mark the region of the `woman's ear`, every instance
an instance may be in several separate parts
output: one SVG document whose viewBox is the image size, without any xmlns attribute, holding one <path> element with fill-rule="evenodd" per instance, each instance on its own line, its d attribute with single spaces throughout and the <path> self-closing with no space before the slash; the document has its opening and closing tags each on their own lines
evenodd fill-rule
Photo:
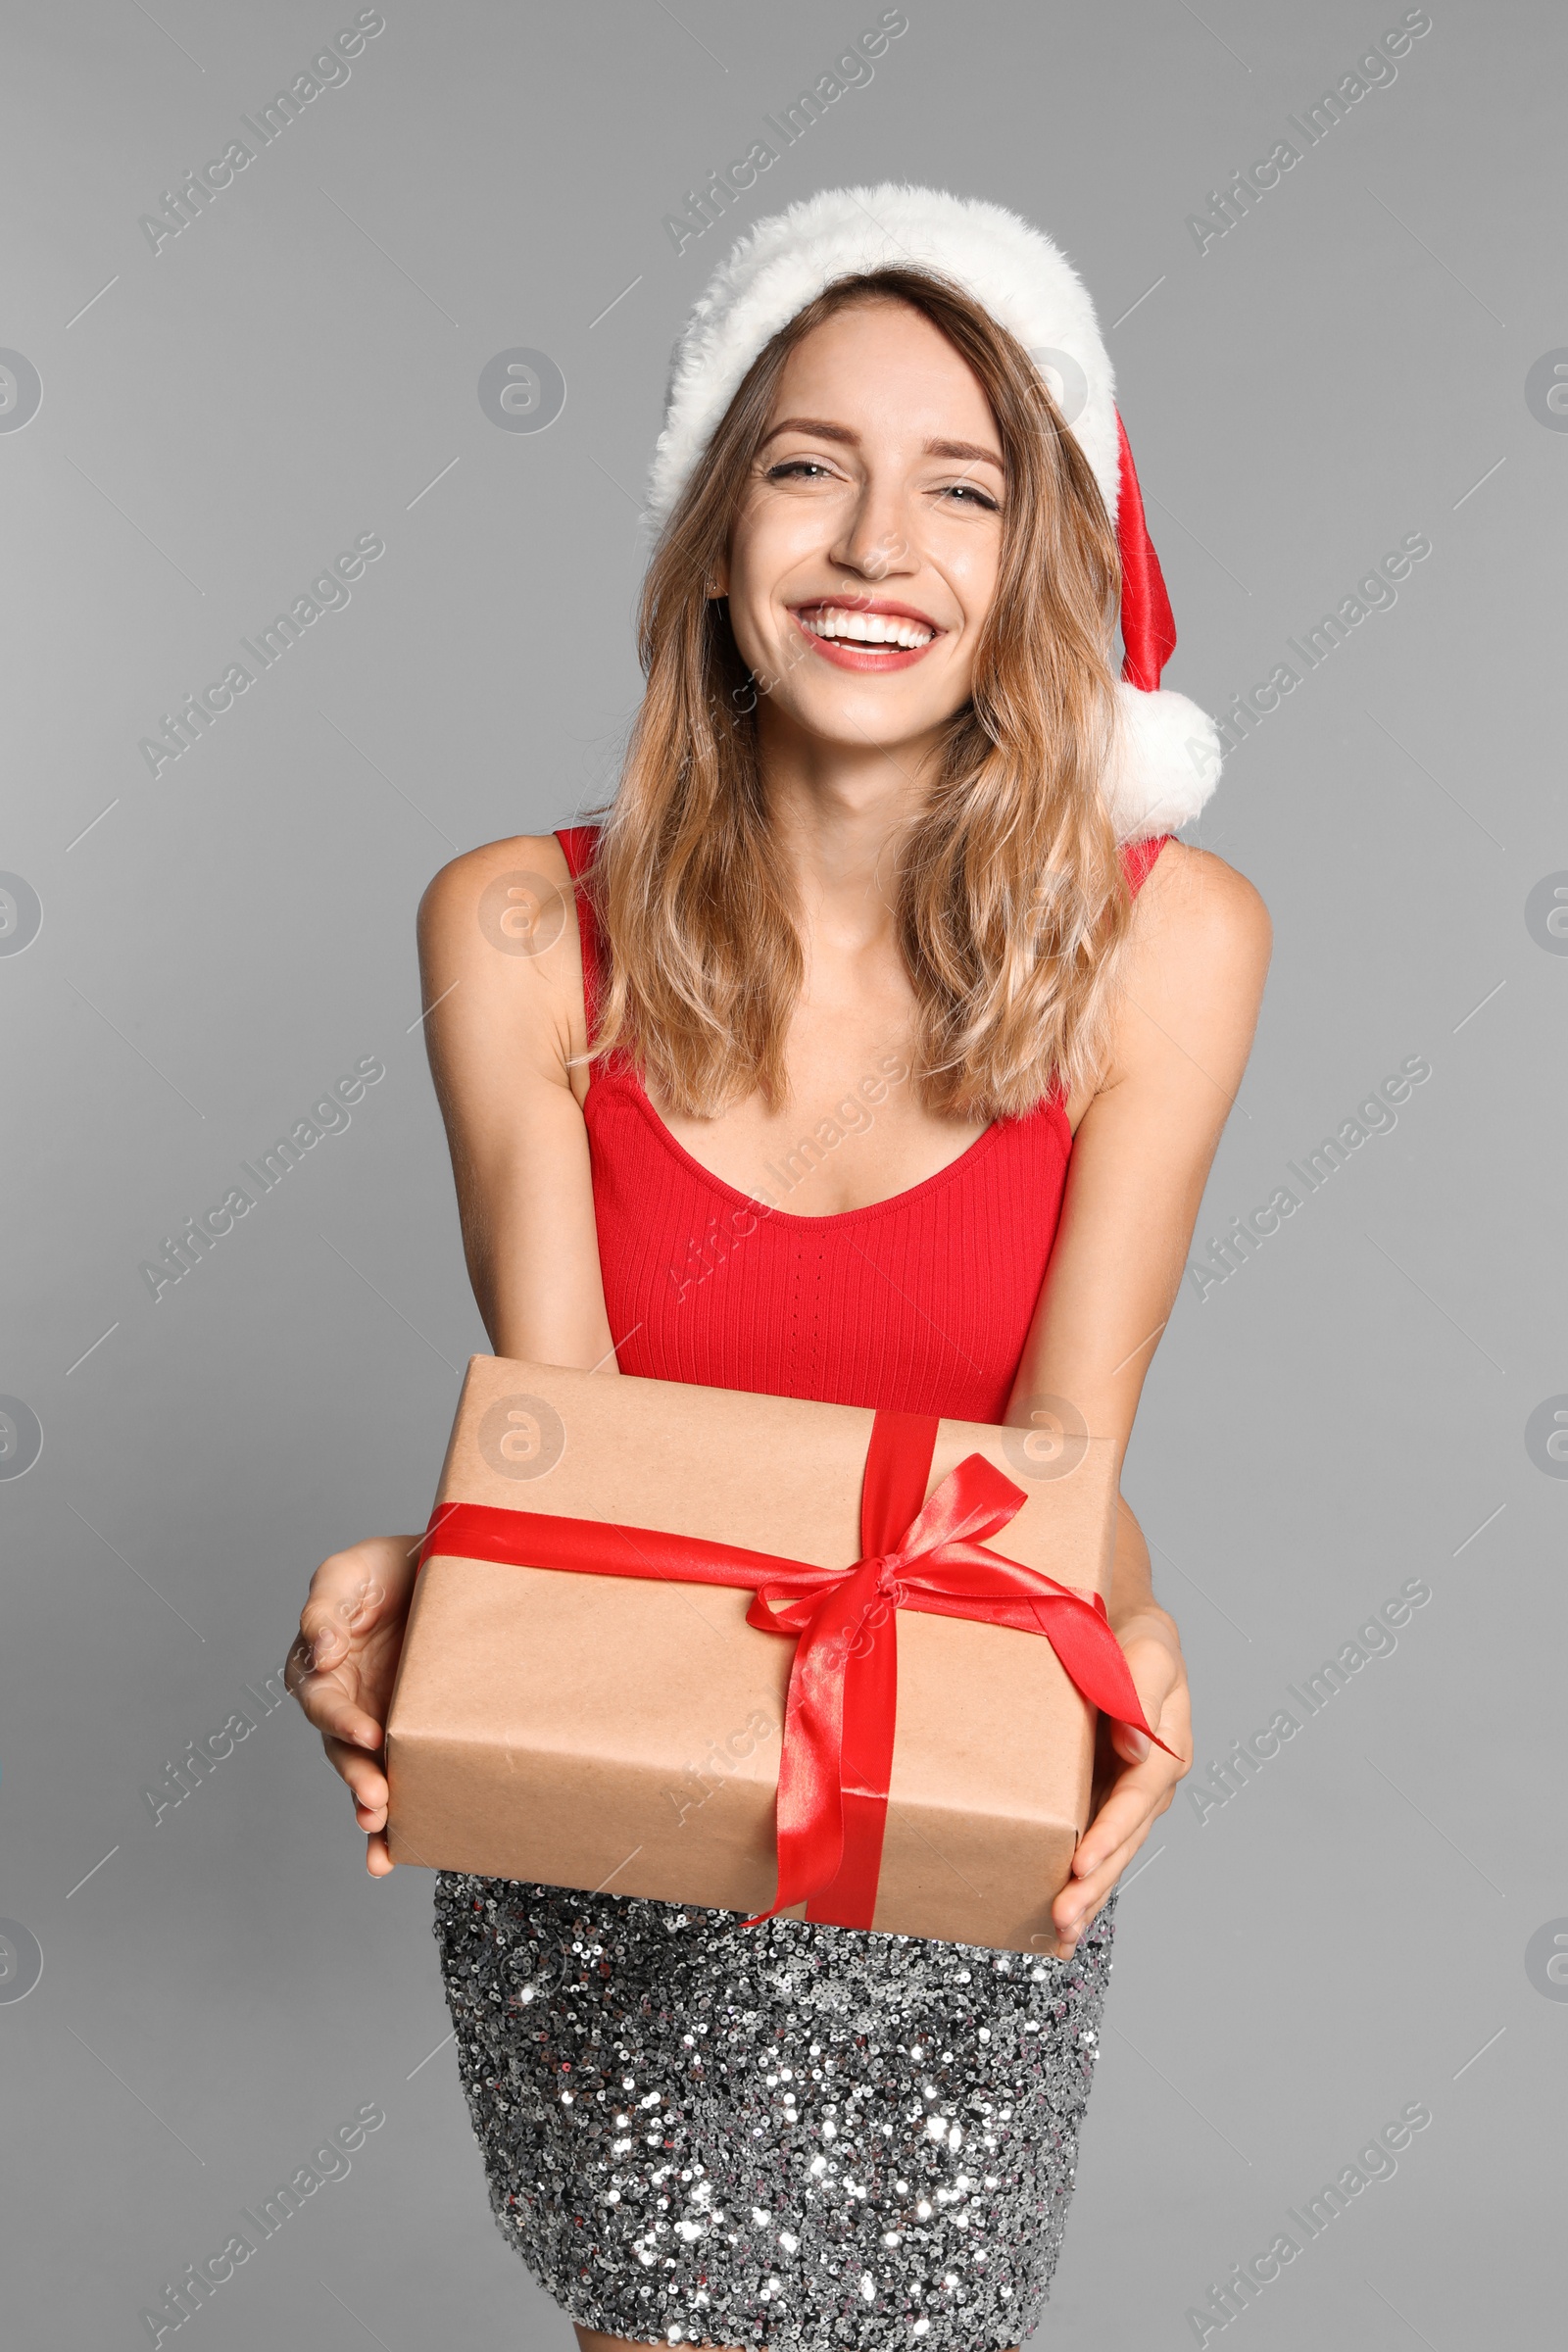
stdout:
<svg viewBox="0 0 1568 2352">
<path fill-rule="evenodd" d="M 725 599 L 729 593 L 729 571 L 727 549 L 714 564 L 705 587 L 705 596 L 710 599 Z"/>
</svg>

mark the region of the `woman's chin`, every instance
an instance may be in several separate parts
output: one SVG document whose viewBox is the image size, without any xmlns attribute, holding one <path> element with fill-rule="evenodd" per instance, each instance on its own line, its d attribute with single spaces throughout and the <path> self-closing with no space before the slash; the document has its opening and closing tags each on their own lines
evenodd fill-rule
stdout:
<svg viewBox="0 0 1568 2352">
<path fill-rule="evenodd" d="M 787 732 L 848 757 L 874 752 L 900 760 L 913 774 L 913 766 L 932 750 L 962 704 L 949 708 L 927 696 L 889 694 L 887 681 L 862 682 L 835 677 L 829 690 L 776 695 L 758 705 L 760 718 L 765 708 Z"/>
</svg>

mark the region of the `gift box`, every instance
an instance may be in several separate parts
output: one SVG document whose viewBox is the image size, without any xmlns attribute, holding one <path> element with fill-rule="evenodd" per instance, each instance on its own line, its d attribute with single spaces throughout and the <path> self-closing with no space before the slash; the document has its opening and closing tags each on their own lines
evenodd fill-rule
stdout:
<svg viewBox="0 0 1568 2352">
<path fill-rule="evenodd" d="M 476 1356 L 470 1360 L 421 1560 L 388 1723 L 389 1848 L 395 1861 L 762 1916 L 786 1914 L 1018 1951 L 1054 1952 L 1049 1913 L 1089 1815 L 1096 1705 L 1147 1728 L 1106 1614 L 1117 1474 L 1116 1446 L 1075 1428 L 1071 1408 L 1044 1408 L 1030 1428 L 1003 1428 Z"/>
</svg>

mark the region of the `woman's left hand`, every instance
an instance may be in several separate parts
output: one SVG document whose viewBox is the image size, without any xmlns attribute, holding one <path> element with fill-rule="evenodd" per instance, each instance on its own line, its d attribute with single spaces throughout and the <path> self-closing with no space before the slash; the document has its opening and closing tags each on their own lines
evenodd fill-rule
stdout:
<svg viewBox="0 0 1568 2352">
<path fill-rule="evenodd" d="M 1130 1726 L 1110 1724 L 1106 1740 L 1113 1773 L 1103 1790 L 1103 1799 L 1078 1843 L 1068 1883 L 1051 1908 L 1061 1957 L 1070 1953 L 1157 1819 L 1170 1807 L 1176 1785 L 1191 1766 L 1191 1720 L 1186 1669 L 1174 1621 L 1156 1606 L 1143 1611 L 1116 1630 L 1146 1717 L 1174 1755 L 1168 1755 Z"/>
</svg>

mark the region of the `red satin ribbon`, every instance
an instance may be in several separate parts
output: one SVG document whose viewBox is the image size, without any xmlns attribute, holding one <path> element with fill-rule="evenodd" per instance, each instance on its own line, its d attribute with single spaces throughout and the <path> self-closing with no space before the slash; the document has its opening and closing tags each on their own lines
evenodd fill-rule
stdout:
<svg viewBox="0 0 1568 2352">
<path fill-rule="evenodd" d="M 774 1904 L 747 1926 L 806 1900 L 808 1918 L 863 1929 L 872 1924 L 886 1817 L 896 1721 L 898 1610 L 904 1607 L 1045 1636 L 1085 1699 L 1172 1753 L 1148 1722 L 1102 1602 L 990 1549 L 983 1540 L 1011 1522 L 1026 1494 L 978 1453 L 964 1458 L 923 1501 L 938 1427 L 934 1417 L 877 1411 L 861 1490 L 861 1558 L 848 1569 L 829 1569 L 710 1540 L 602 1521 L 464 1503 L 436 1506 L 418 1565 L 434 1553 L 545 1569 L 751 1589 L 750 1626 L 797 1640 L 787 1702 L 776 1805 L 778 1879 Z"/>
</svg>

